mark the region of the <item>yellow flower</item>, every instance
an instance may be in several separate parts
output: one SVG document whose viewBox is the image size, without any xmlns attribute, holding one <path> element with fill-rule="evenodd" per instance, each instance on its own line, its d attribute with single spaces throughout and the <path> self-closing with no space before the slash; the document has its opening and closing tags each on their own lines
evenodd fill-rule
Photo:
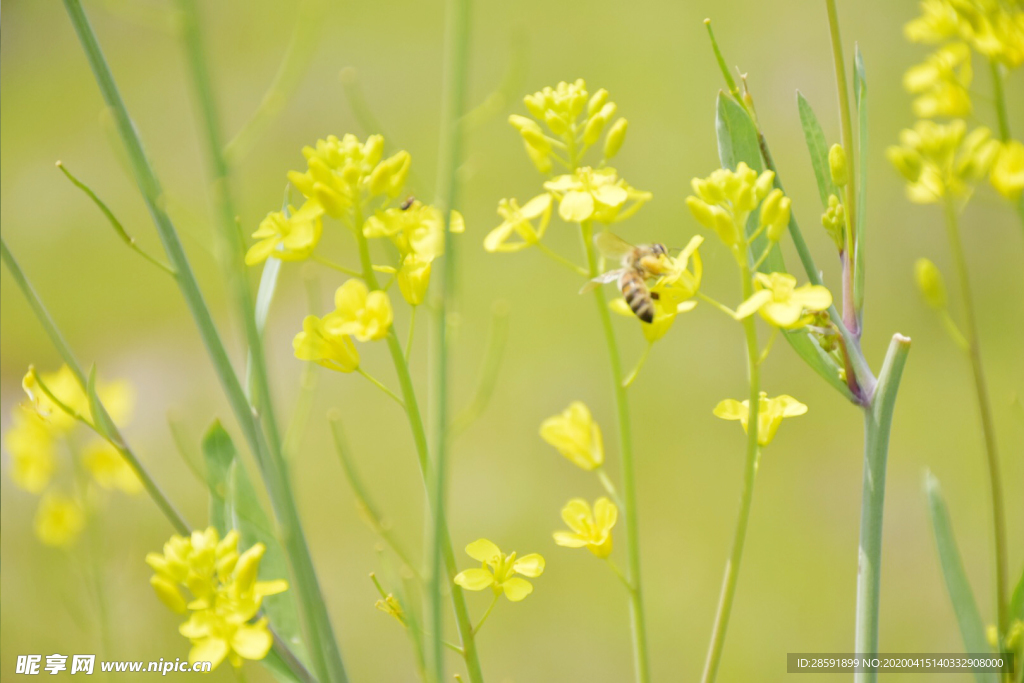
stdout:
<svg viewBox="0 0 1024 683">
<path fill-rule="evenodd" d="M 581 401 L 574 401 L 561 414 L 545 419 L 540 428 L 540 436 L 548 443 L 557 449 L 559 453 L 584 470 L 594 470 L 602 465 L 604 458 L 602 433 L 599 426 L 593 419 L 589 408 Z"/>
<path fill-rule="evenodd" d="M 175 535 L 164 545 L 164 554 L 150 553 L 145 560 L 155 573 L 150 581 L 159 598 L 172 610 L 181 613 L 191 611 L 189 619 L 179 627 L 179 632 L 191 641 L 190 661 L 210 661 L 215 669 L 226 657 L 236 667 L 241 666 L 243 659 L 258 660 L 266 656 L 272 644 L 266 616 L 253 623 L 264 598 L 288 590 L 285 580 L 257 581 L 259 566 L 266 549 L 262 543 L 257 543 L 240 555 L 237 550 L 239 535 L 234 529 L 221 540 L 215 528 L 211 527 L 203 531 L 193 531 L 189 537 Z M 181 587 L 187 588 L 193 599 L 187 601 Z"/>
<path fill-rule="evenodd" d="M 400 195 L 411 164 L 409 152 L 401 151 L 387 159 L 381 160 L 385 140 L 379 135 L 370 135 L 363 144 L 354 135 L 348 134 L 341 139 L 332 136 L 317 141 L 315 147 L 305 147 L 302 152 L 306 159 L 308 168 L 306 172 L 291 171 L 288 175 L 289 180 L 306 198 L 315 199 L 331 217 L 342 218 L 348 210 L 358 205 L 364 198 L 385 195 L 394 198 Z"/>
<path fill-rule="evenodd" d="M 40 380 L 59 401 L 70 410 L 90 421 L 93 420 L 87 397 L 74 374 L 67 366 L 63 365 L 57 372 L 37 374 L 35 368 L 31 367 L 23 379 L 23 388 L 39 414 L 58 435 L 71 429 L 75 424 L 74 416 L 65 412 L 46 394 L 39 385 Z M 107 383 L 99 382 L 97 388 L 97 394 L 115 424 L 122 424 L 129 420 L 134 406 L 134 390 L 129 383 L 121 380 Z"/>
<path fill-rule="evenodd" d="M 666 256 L 667 272 L 650 287 L 654 306 L 654 315 L 650 324 L 637 317 L 623 298 L 619 297 L 611 301 L 609 306 L 613 312 L 638 320 L 645 338 L 652 343 L 662 338 L 672 326 L 676 317 L 681 313 L 687 312 L 696 307 L 696 302 L 691 300 L 699 289 L 702 276 L 702 263 L 698 249 L 703 240 L 703 236 L 697 235 L 692 238 L 687 246 L 674 258 Z M 692 256 L 692 269 L 689 268 Z"/>
<path fill-rule="evenodd" d="M 303 331 L 296 335 L 293 341 L 294 354 L 299 360 L 313 361 L 326 368 L 346 373 L 355 371 L 359 365 L 359 354 L 350 336 L 345 334 L 336 334 L 326 329 L 322 320 L 313 315 L 308 315 L 303 321 Z"/>
<path fill-rule="evenodd" d="M 334 337 L 350 335 L 362 342 L 384 339 L 387 335 L 393 320 L 393 311 L 386 292 L 379 290 L 370 292 L 366 284 L 359 279 L 350 279 L 337 289 L 335 295 L 335 311 L 325 316 L 322 321 L 323 329 L 330 335 Z"/>
<path fill-rule="evenodd" d="M 96 441 L 82 453 L 82 463 L 98 485 L 105 489 L 110 490 L 116 489 L 129 494 L 136 494 L 142 492 L 142 483 L 137 474 L 121 454 L 113 446 L 103 441 Z"/>
<path fill-rule="evenodd" d="M 390 592 L 385 598 L 379 599 L 375 602 L 375 607 L 381 611 L 392 616 L 404 626 L 406 622 L 404 612 L 399 602 Z"/>
<path fill-rule="evenodd" d="M 563 519 L 572 531 L 558 531 L 554 533 L 554 540 L 558 545 L 571 548 L 580 548 L 585 547 L 596 556 L 603 559 L 608 557 L 612 550 L 612 538 L 611 531 L 617 521 L 618 509 L 606 496 L 596 500 L 592 509 L 585 499 L 574 498 L 566 504 L 561 513 Z"/>
<path fill-rule="evenodd" d="M 912 129 L 905 129 L 900 134 L 900 146 L 891 146 L 887 151 L 889 159 L 908 182 L 907 189 L 908 198 L 915 203 L 935 203 L 947 195 L 958 197 L 968 196 L 976 183 L 985 176 L 999 151 L 999 142 L 991 139 L 991 132 L 986 128 L 980 127 L 966 135 L 966 123 L 958 118 L 946 125 L 927 120 L 918 121 Z"/>
<path fill-rule="evenodd" d="M 652 198 L 651 193 L 635 190 L 618 177 L 616 170 L 610 167 L 595 169 L 588 167 L 581 167 L 573 173 L 558 176 L 544 183 L 545 189 L 552 193 L 559 202 L 559 214 L 565 222 L 576 223 L 592 219 L 605 224 L 623 220 L 633 215 L 641 206 Z"/>
<path fill-rule="evenodd" d="M 479 568 L 473 568 L 462 571 L 453 579 L 456 584 L 468 590 L 479 591 L 491 588 L 497 596 L 504 592 L 509 601 L 517 602 L 522 600 L 534 590 L 530 582 L 515 575 L 519 574 L 531 578 L 539 577 L 543 573 L 545 566 L 544 558 L 536 553 L 527 555 L 517 559 L 515 551 L 505 556 L 493 542 L 486 539 L 480 539 L 466 546 L 466 553 L 483 565 Z"/>
<path fill-rule="evenodd" d="M 814 318 L 813 314 L 827 310 L 832 304 L 831 294 L 825 286 L 807 284 L 801 287 L 796 287 L 797 278 L 785 273 L 755 273 L 755 294 L 741 304 L 736 311 L 736 319 L 740 320 L 758 311 L 767 322 L 782 329 L 792 330 L 807 326 Z"/>
<path fill-rule="evenodd" d="M 397 274 L 397 282 L 401 293 L 406 302 L 413 306 L 420 305 L 424 300 L 430 280 L 432 259 L 414 254 L 410 254 L 404 257 L 402 264 Z"/>
<path fill-rule="evenodd" d="M 1012 140 L 1002 144 L 990 173 L 990 181 L 993 186 L 1002 196 L 1011 201 L 1017 201 L 1024 190 L 1024 144 L 1016 140 Z"/>
<path fill-rule="evenodd" d="M 57 493 L 49 492 L 42 496 L 35 518 L 34 527 L 37 538 L 44 544 L 57 547 L 64 547 L 70 545 L 75 541 L 85 525 L 85 514 L 77 501 L 70 497 Z"/>
<path fill-rule="evenodd" d="M 969 47 L 963 43 L 953 43 L 942 48 L 928 57 L 924 63 L 911 67 L 906 73 L 903 80 L 904 88 L 910 93 L 917 96 L 913 104 L 915 115 L 921 118 L 945 117 L 962 117 L 969 116 L 972 110 L 969 89 L 972 79 L 972 73 Z"/>
<path fill-rule="evenodd" d="M 31 493 L 40 494 L 50 481 L 56 468 L 55 447 L 54 438 L 46 421 L 34 410 L 24 405 L 17 405 L 12 414 L 12 427 L 5 433 L 4 443 L 11 457 L 10 475 L 17 486 Z"/>
<path fill-rule="evenodd" d="M 769 399 L 765 392 L 761 392 L 759 400 L 758 423 L 758 442 L 761 447 L 766 446 L 771 442 L 783 419 L 802 415 L 807 412 L 807 406 L 788 395 L 782 395 Z M 746 434 L 748 428 L 749 404 L 748 400 L 741 402 L 731 399 L 727 399 L 720 402 L 713 411 L 714 415 L 724 420 L 739 420 Z"/>
<path fill-rule="evenodd" d="M 994 59 L 1011 68 L 1018 66 L 1024 59 L 1024 10 L 1019 3 L 988 0 L 926 0 L 921 3 L 922 15 L 907 24 L 904 31 L 909 41 L 932 44 L 939 43 L 956 36 L 969 43 L 972 48 L 987 58 Z"/>
<path fill-rule="evenodd" d="M 424 258 L 432 259 L 442 256 L 444 249 L 444 226 L 442 213 L 436 207 L 415 201 L 405 209 L 393 207 L 379 212 L 367 220 L 363 227 L 364 236 L 368 238 L 388 237 L 398 249 L 401 255 L 415 254 Z M 462 215 L 457 210 L 450 213 L 450 232 L 457 234 L 464 232 L 465 227 Z"/>
<path fill-rule="evenodd" d="M 259 241 L 249 249 L 245 257 L 245 264 L 251 266 L 262 262 L 271 256 L 286 261 L 297 261 L 309 258 L 321 237 L 323 208 L 316 201 L 308 201 L 299 209 L 290 206 L 287 212 L 270 212 L 251 236 Z"/>
<path fill-rule="evenodd" d="M 489 252 L 513 252 L 527 248 L 540 241 L 548 226 L 551 213 L 551 195 L 546 193 L 537 196 L 527 202 L 524 206 L 520 207 L 515 199 L 503 199 L 499 202 L 498 213 L 503 219 L 502 223 L 488 234 L 484 241 L 484 249 Z M 513 234 L 518 235 L 522 241 L 508 242 Z M 535 228 L 532 221 L 540 219 Z"/>
<path fill-rule="evenodd" d="M 733 253 L 738 262 L 747 258 L 741 247 L 745 242 L 745 229 L 748 217 L 772 192 L 774 173 L 770 170 L 759 174 L 741 161 L 735 171 L 728 169 L 718 169 L 705 179 L 694 178 L 691 183 L 695 194 L 688 197 L 686 202 L 695 218 L 707 228 L 715 231 L 719 238 Z M 773 194 L 773 198 L 768 207 L 768 218 L 776 227 L 788 224 L 789 204 L 780 194 Z M 777 227 L 772 235 L 780 236 Z"/>
</svg>

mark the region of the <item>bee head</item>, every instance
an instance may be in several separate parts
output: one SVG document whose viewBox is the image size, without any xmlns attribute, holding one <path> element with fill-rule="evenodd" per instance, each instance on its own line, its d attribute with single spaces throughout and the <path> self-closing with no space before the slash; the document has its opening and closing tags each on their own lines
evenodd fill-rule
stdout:
<svg viewBox="0 0 1024 683">
<path fill-rule="evenodd" d="M 659 243 L 655 243 L 651 245 L 653 253 L 658 256 L 667 255 L 667 249 L 663 244 Z"/>
</svg>

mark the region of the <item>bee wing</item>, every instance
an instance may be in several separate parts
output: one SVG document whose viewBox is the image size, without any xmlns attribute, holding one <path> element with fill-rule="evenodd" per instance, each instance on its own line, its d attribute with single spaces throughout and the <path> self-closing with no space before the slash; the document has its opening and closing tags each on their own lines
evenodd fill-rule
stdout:
<svg viewBox="0 0 1024 683">
<path fill-rule="evenodd" d="M 617 281 L 624 269 L 616 269 L 605 273 L 594 278 L 584 285 L 581 289 L 579 293 L 582 294 L 592 291 L 603 284 Z"/>
<path fill-rule="evenodd" d="M 631 252 L 635 248 L 631 244 L 608 231 L 604 231 L 595 236 L 594 243 L 601 253 L 608 258 L 619 259 Z"/>
</svg>

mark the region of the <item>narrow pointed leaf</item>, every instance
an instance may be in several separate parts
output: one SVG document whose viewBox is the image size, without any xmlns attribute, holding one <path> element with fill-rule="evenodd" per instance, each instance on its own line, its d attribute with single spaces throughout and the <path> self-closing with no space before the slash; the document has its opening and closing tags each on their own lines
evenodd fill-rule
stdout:
<svg viewBox="0 0 1024 683">
<path fill-rule="evenodd" d="M 859 171 L 857 190 L 857 207 L 855 221 L 854 281 L 853 286 L 854 307 L 859 319 L 864 303 L 866 211 L 867 167 L 868 143 L 867 88 L 863 58 L 858 46 L 855 50 L 854 79 L 854 90 L 858 119 L 858 146 L 857 163 Z"/>
<path fill-rule="evenodd" d="M 723 168 L 735 169 L 741 161 L 759 173 L 763 170 L 757 131 L 745 110 L 729 96 L 720 91 L 716 104 L 716 131 L 718 143 L 719 158 Z"/>
<path fill-rule="evenodd" d="M 948 591 L 960 629 L 966 653 L 989 653 L 990 649 L 986 636 L 985 628 L 964 569 L 956 543 L 947 507 L 943 497 L 938 479 L 928 471 L 925 475 L 925 487 L 930 515 L 942 569 Z M 997 683 L 997 673 L 974 672 L 975 680 L 979 683 Z"/>
<path fill-rule="evenodd" d="M 832 181 L 829 168 L 828 155 L 829 147 L 822 128 L 811 106 L 801 93 L 797 90 L 797 99 L 799 115 L 816 180 L 823 208 L 827 208 L 829 196 L 833 194 L 839 195 L 838 189 Z"/>
</svg>

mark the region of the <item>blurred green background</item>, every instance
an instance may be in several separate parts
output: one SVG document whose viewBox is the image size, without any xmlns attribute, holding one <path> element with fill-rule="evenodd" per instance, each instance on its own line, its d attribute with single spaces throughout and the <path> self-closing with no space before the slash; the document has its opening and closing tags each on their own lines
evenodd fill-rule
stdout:
<svg viewBox="0 0 1024 683">
<path fill-rule="evenodd" d="M 682 246 L 699 228 L 683 206 L 690 178 L 717 168 L 713 100 L 721 85 L 701 20 L 711 15 L 728 60 L 748 72 L 757 108 L 799 219 L 834 292 L 838 269 L 817 219 L 820 209 L 793 95 L 798 87 L 815 107 L 831 143 L 839 138 L 825 8 L 817 2 L 498 2 L 476 2 L 472 22 L 471 101 L 481 101 L 503 80 L 519 33 L 526 58 L 520 94 L 468 136 L 461 207 L 468 229 L 460 239 L 461 319 L 454 355 L 456 408 L 473 396 L 494 300 L 508 301 L 511 333 L 495 396 L 483 417 L 456 443 L 451 470 L 449 518 L 461 567 L 471 564 L 458 548 L 484 535 L 506 550 L 544 553 L 549 566 L 523 604 L 501 603 L 479 640 L 485 672 L 492 681 L 629 680 L 632 674 L 626 599 L 614 576 L 587 553 L 555 547 L 551 535 L 567 498 L 600 496 L 599 484 L 538 439 L 539 422 L 577 398 L 588 402 L 603 425 L 613 476 L 617 457 L 605 351 L 591 302 L 576 296 L 577 280 L 534 251 L 490 256 L 480 247 L 502 196 L 533 197 L 541 182 L 504 117 L 522 108 L 518 96 L 563 79 L 585 78 L 592 90 L 605 86 L 632 127 L 617 165 L 624 178 L 656 198 L 618 231 L 629 240 Z M 186 425 L 195 443 L 214 416 L 238 434 L 194 327 L 173 284 L 119 243 L 95 208 L 53 168 L 57 158 L 95 188 L 144 247 L 159 254 L 159 243 L 105 119 L 97 89 L 60 3 L 7 0 L 0 27 L 2 233 L 85 364 L 137 385 L 140 405 L 126 433 L 158 480 L 195 526 L 206 525 L 206 493 L 176 453 L 165 420 L 171 412 Z M 846 48 L 858 40 L 868 68 L 871 130 L 865 353 L 877 369 L 892 332 L 914 338 L 893 427 L 886 508 L 880 639 L 884 652 L 960 652 L 961 640 L 940 573 L 922 493 L 922 471 L 930 466 L 944 485 L 966 569 L 987 622 L 994 618 L 987 483 L 968 367 L 914 289 L 911 264 L 926 255 L 952 274 L 939 209 L 909 205 L 883 150 L 912 119 L 900 75 L 926 52 L 903 41 L 901 26 L 916 13 L 916 3 L 870 0 L 841 8 Z M 701 305 L 660 341 L 631 393 L 636 438 L 642 553 L 655 679 L 695 680 L 700 674 L 738 503 L 744 443 L 738 426 L 711 416 L 718 400 L 745 395 L 742 335 L 734 322 Z M 861 414 L 815 377 L 781 341 L 766 364 L 764 388 L 808 403 L 809 414 L 785 424 L 763 459 L 720 680 L 782 680 L 789 651 L 845 652 L 852 649 L 861 475 Z M 326 4 L 312 63 L 281 113 L 235 170 L 234 186 L 245 233 L 279 204 L 287 170 L 302 166 L 301 147 L 329 134 L 363 134 L 346 103 L 338 72 L 355 66 L 370 106 L 389 135 L 389 148 L 410 150 L 422 197 L 431 197 L 437 148 L 443 23 L 442 2 Z M 396 622 L 372 608 L 377 595 L 366 574 L 381 567 L 374 536 L 359 519 L 330 443 L 325 413 L 340 408 L 362 472 L 408 547 L 421 546 L 422 490 L 404 415 L 359 377 L 320 372 L 313 418 L 293 470 L 300 506 L 347 665 L 354 681 L 411 681 L 415 677 L 410 647 Z M 30 529 L 37 498 L 13 487 L 5 471 L 2 483 L 1 679 L 12 677 L 17 654 L 100 652 L 100 658 L 142 660 L 187 656 L 188 644 L 149 587 L 145 553 L 159 548 L 172 531 L 149 499 L 112 495 L 101 516 L 104 583 L 110 599 L 112 648 L 104 653 L 76 553 L 41 547 Z M 206 175 L 180 43 L 157 25 L 173 3 L 120 1 L 85 3 L 166 192 L 168 204 L 240 368 L 244 351 L 218 272 Z M 1013 578 L 1024 564 L 1024 414 L 1012 398 L 1024 394 L 1024 240 L 1014 214 L 985 186 L 963 219 L 1004 466 Z M 201 4 L 225 132 L 232 136 L 257 107 L 284 54 L 297 15 L 292 3 L 230 1 Z M 50 371 L 60 362 L 5 269 L 2 279 L 2 416 L 6 430 L 29 362 Z M 302 368 L 289 344 L 306 310 L 301 266 L 286 264 L 268 328 L 268 350 L 279 413 L 291 414 Z M 705 249 L 705 291 L 726 302 L 739 301 L 731 258 L 711 239 Z M 636 322 L 620 319 L 625 366 L 630 367 L 644 344 Z M 1011 121 L 1024 132 L 1024 81 L 1019 70 L 1009 84 Z M 561 253 L 576 255 L 578 236 L 556 220 L 546 240 Z M 323 243 L 334 259 L 354 263 L 351 246 L 332 222 Z M 394 385 L 385 350 L 363 345 L 365 367 Z M 993 122 L 985 74 L 975 81 L 977 116 Z M 412 359 L 421 395 L 426 391 L 426 333 Z M 324 303 L 342 279 L 321 270 Z M 479 616 L 489 598 L 471 593 L 470 609 Z M 395 320 L 401 334 L 408 328 L 404 306 Z M 250 681 L 266 676 L 250 664 Z M 215 679 L 232 679 L 226 664 Z"/>
</svg>

